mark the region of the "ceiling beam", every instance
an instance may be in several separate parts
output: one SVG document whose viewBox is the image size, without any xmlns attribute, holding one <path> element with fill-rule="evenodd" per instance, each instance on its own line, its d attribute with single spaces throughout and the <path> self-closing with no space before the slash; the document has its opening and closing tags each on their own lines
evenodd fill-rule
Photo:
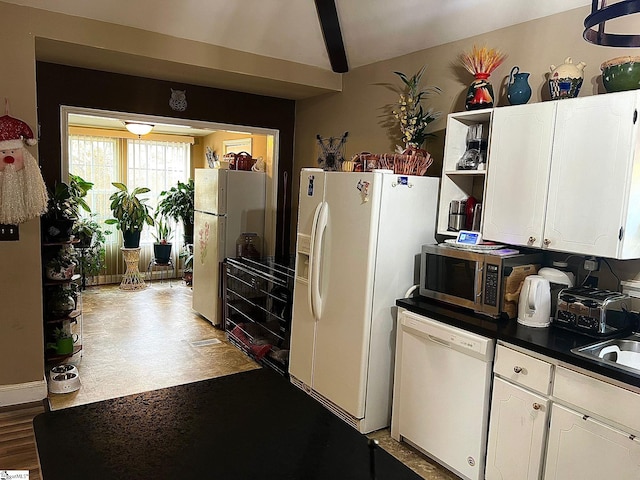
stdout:
<svg viewBox="0 0 640 480">
<path fill-rule="evenodd" d="M 335 0 L 315 0 L 316 7 L 328 55 L 331 65 L 333 71 L 337 73 L 345 73 L 349 70 L 335 2 Z"/>
</svg>

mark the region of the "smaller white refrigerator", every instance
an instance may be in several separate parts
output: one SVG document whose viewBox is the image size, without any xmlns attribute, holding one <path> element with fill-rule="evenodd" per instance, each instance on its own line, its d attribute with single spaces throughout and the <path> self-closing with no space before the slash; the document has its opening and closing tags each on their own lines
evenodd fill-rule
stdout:
<svg viewBox="0 0 640 480">
<path fill-rule="evenodd" d="M 196 169 L 194 177 L 195 192 L 194 197 L 193 296 L 192 308 L 216 326 L 222 326 L 222 263 L 226 257 L 236 257 L 236 241 L 241 233 L 254 232 L 264 242 L 265 209 L 266 199 L 266 176 L 264 172 L 242 171 L 219 169 Z M 264 253 L 264 244 L 258 244 L 259 251 Z"/>
</svg>

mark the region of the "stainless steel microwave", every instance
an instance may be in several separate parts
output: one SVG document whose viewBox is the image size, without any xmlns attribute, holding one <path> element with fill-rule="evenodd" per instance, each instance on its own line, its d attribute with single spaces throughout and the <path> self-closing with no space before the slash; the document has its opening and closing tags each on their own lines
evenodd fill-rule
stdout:
<svg viewBox="0 0 640 480">
<path fill-rule="evenodd" d="M 542 254 L 517 254 L 505 256 L 479 252 L 442 245 L 423 245 L 421 252 L 420 281 L 419 291 L 420 295 L 451 304 L 471 309 L 475 312 L 495 317 L 503 316 L 516 319 L 519 288 L 524 278 L 528 275 L 537 273 L 542 260 Z"/>
</svg>

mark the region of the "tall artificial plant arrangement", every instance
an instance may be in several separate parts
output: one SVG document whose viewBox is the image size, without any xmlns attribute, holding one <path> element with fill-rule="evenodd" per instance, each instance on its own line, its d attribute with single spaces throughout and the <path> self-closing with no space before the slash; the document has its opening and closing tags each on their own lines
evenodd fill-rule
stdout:
<svg viewBox="0 0 640 480">
<path fill-rule="evenodd" d="M 480 48 L 474 45 L 471 52 L 464 52 L 459 56 L 459 60 L 462 66 L 470 73 L 474 76 L 474 80 L 469 87 L 466 95 L 465 108 L 468 110 L 473 110 L 493 107 L 494 103 L 494 95 L 492 86 L 488 79 L 492 72 L 503 63 L 507 55 L 494 48 L 489 49 L 485 46 Z"/>
<path fill-rule="evenodd" d="M 403 139 L 406 148 L 412 147 L 419 148 L 424 144 L 425 140 L 431 136 L 426 130 L 427 126 L 439 117 L 440 112 L 434 112 L 432 108 L 425 108 L 422 103 L 429 95 L 436 93 L 440 93 L 440 88 L 436 86 L 422 86 L 421 81 L 426 69 L 426 65 L 413 75 L 408 76 L 401 72 L 396 71 L 392 72 L 401 79 L 402 83 L 398 103 L 392 114 L 399 123 Z"/>
</svg>

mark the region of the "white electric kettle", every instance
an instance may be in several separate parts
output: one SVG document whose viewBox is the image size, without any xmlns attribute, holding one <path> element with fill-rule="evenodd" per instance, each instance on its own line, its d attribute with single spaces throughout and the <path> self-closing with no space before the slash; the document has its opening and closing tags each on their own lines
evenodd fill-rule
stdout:
<svg viewBox="0 0 640 480">
<path fill-rule="evenodd" d="M 518 312 L 517 322 L 525 326 L 538 327 L 547 327 L 550 323 L 551 302 L 550 287 L 549 280 L 539 275 L 530 275 L 525 278 L 519 297 Z"/>
</svg>

